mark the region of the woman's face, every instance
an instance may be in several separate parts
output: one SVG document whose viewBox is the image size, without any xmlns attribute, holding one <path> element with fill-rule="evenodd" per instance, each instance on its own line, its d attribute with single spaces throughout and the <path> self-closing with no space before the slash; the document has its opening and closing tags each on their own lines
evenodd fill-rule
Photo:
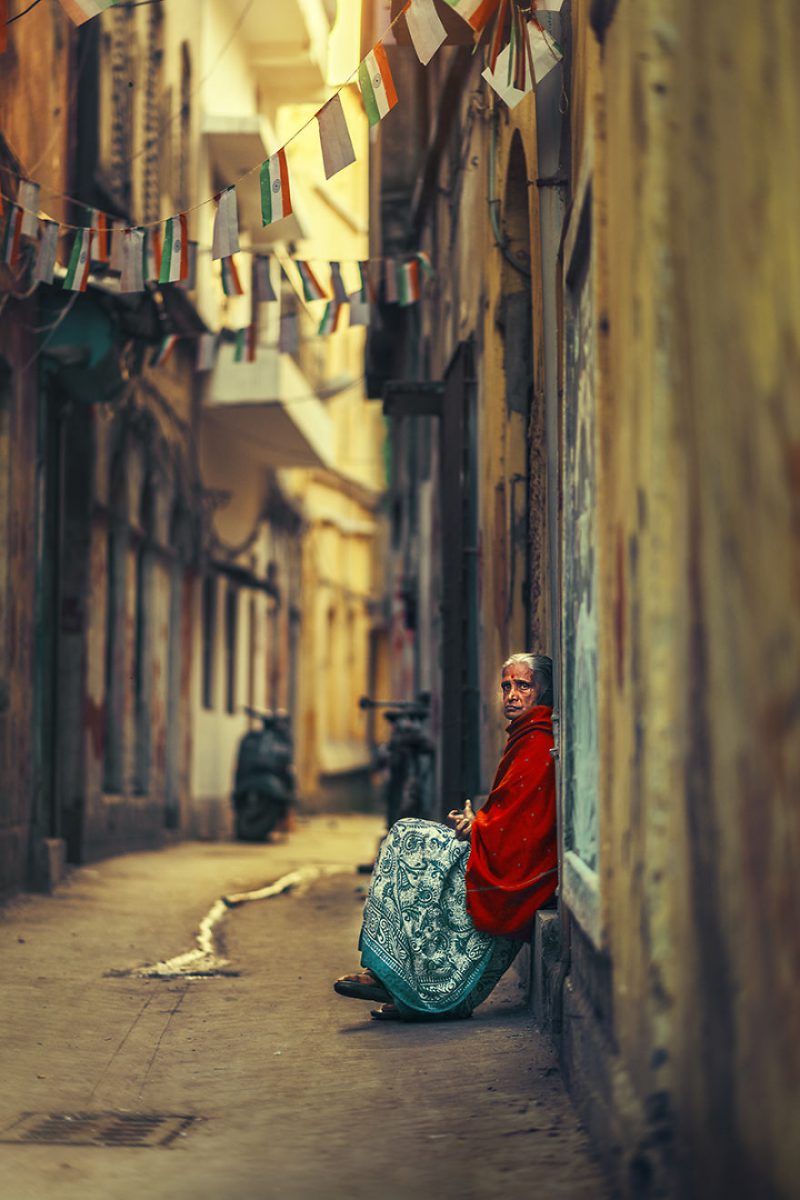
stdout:
<svg viewBox="0 0 800 1200">
<path fill-rule="evenodd" d="M 501 678 L 501 690 L 504 716 L 510 721 L 523 714 L 537 703 L 537 689 L 530 668 L 522 664 L 514 664 L 503 670 Z"/>
</svg>

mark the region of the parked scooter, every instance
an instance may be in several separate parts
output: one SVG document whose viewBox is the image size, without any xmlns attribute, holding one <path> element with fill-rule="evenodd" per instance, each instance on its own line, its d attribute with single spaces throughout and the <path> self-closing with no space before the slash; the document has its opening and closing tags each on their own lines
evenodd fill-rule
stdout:
<svg viewBox="0 0 800 1200">
<path fill-rule="evenodd" d="M 261 730 L 252 730 L 245 734 L 240 742 L 232 801 L 234 809 L 236 838 L 243 841 L 264 841 L 288 812 L 295 800 L 296 788 L 290 718 L 284 710 L 266 711 L 245 707 L 244 711 L 262 722 Z"/>
</svg>

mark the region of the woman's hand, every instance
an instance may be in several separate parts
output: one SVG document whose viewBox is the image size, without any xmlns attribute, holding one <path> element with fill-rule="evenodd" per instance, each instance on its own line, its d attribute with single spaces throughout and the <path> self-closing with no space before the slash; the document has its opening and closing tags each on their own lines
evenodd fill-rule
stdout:
<svg viewBox="0 0 800 1200">
<path fill-rule="evenodd" d="M 470 839 L 472 825 L 475 819 L 475 814 L 471 805 L 471 801 L 467 799 L 463 810 L 451 810 L 448 814 L 447 818 L 454 826 L 455 835 L 457 840 L 465 841 Z"/>
</svg>

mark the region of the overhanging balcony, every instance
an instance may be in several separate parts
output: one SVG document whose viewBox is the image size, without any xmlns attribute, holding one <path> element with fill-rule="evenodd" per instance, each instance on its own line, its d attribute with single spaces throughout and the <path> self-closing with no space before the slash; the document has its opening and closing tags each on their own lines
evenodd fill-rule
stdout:
<svg viewBox="0 0 800 1200">
<path fill-rule="evenodd" d="M 237 363 L 233 361 L 233 346 L 224 344 L 220 349 L 204 408 L 204 419 L 213 427 L 216 423 L 247 444 L 251 455 L 264 465 L 275 469 L 295 467 L 329 467 L 333 460 L 334 432 L 330 415 L 293 359 L 275 349 L 261 350 L 255 363 Z"/>
<path fill-rule="evenodd" d="M 254 8 L 243 22 L 243 34 L 249 45 L 250 60 L 267 105 L 308 101 L 326 84 L 326 78 L 329 34 L 336 15 L 336 4 L 328 0 L 282 0 L 272 17 L 265 21 L 263 9 Z"/>
</svg>

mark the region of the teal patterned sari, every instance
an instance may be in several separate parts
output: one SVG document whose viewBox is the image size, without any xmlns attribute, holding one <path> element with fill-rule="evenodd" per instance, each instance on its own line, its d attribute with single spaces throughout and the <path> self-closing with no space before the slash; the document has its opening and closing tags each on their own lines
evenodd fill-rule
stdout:
<svg viewBox="0 0 800 1200">
<path fill-rule="evenodd" d="M 366 904 L 360 943 L 363 965 L 382 981 L 404 1018 L 411 1020 L 466 1018 L 487 997 L 515 957 L 522 942 L 477 931 L 467 913 L 465 875 L 470 843 L 458 841 L 451 829 L 434 822 L 412 818 L 398 821 L 387 834 L 376 863 Z"/>
</svg>

